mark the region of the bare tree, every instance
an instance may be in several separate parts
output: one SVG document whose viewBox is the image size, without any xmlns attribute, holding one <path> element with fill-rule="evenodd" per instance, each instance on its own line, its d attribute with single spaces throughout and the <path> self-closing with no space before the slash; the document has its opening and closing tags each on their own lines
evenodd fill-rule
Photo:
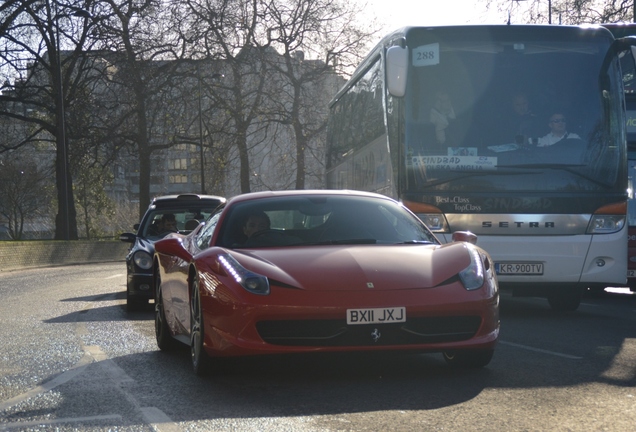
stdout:
<svg viewBox="0 0 636 432">
<path fill-rule="evenodd" d="M 262 4 L 257 0 L 205 1 L 188 0 L 185 4 L 186 10 L 182 16 L 190 16 L 191 22 L 184 23 L 183 32 L 187 32 L 192 40 L 197 42 L 192 44 L 192 56 L 196 57 L 222 60 L 222 70 L 214 72 L 223 74 L 225 78 L 219 85 L 209 90 L 208 99 L 213 101 L 219 112 L 217 120 L 229 126 L 223 132 L 235 145 L 240 163 L 239 175 L 241 192 L 250 192 L 249 136 L 255 134 L 254 127 L 259 128 L 258 123 L 263 96 L 263 89 L 268 78 L 267 64 L 263 61 L 264 51 L 255 43 L 259 29 L 259 16 L 262 10 Z"/>
<path fill-rule="evenodd" d="M 296 177 L 291 187 L 301 188 L 305 186 L 305 155 L 310 142 L 322 133 L 326 116 L 326 101 L 317 106 L 310 89 L 336 70 L 343 70 L 356 64 L 373 32 L 355 27 L 353 18 L 358 9 L 341 0 L 216 0 L 211 1 L 189 0 L 186 4 L 189 21 L 184 26 L 190 39 L 194 41 L 192 55 L 222 61 L 225 79 L 210 90 L 209 97 L 215 101 L 222 121 L 231 128 L 223 130 L 227 139 L 233 142 L 239 162 L 240 192 L 249 192 L 257 173 L 251 163 L 250 151 L 266 139 L 265 131 L 274 132 L 274 122 L 291 127 L 296 149 L 292 161 L 296 168 Z M 307 62 L 301 61 L 297 54 L 300 50 L 305 54 Z"/>
<path fill-rule="evenodd" d="M 221 169 L 225 164 L 227 153 L 223 147 L 224 143 L 221 137 L 221 132 L 228 129 L 223 123 L 219 115 L 217 103 L 209 96 L 218 91 L 218 87 L 224 78 L 223 74 L 219 72 L 224 69 L 220 62 L 205 59 L 183 60 L 175 70 L 172 89 L 174 94 L 170 101 L 172 118 L 178 133 L 173 138 L 175 144 L 188 144 L 192 154 L 194 146 L 199 148 L 198 158 L 190 158 L 191 168 L 200 167 L 200 174 L 192 177 L 200 182 L 201 193 L 211 193 L 219 195 L 224 195 L 225 170 Z M 209 169 L 212 165 L 215 169 Z"/>
<path fill-rule="evenodd" d="M 359 12 L 359 5 L 337 0 L 301 0 L 294 2 L 282 2 L 277 0 L 267 2 L 268 34 L 267 43 L 276 48 L 281 54 L 281 58 L 273 57 L 271 65 L 275 72 L 284 78 L 283 88 L 278 88 L 276 94 L 270 94 L 270 100 L 278 107 L 277 120 L 291 127 L 295 140 L 295 158 L 296 168 L 295 189 L 304 189 L 306 180 L 306 154 L 311 148 L 312 142 L 319 138 L 324 141 L 323 133 L 326 127 L 328 99 L 325 99 L 324 90 L 330 87 L 329 80 L 342 85 L 342 81 L 334 80 L 337 71 L 344 75 L 360 60 L 376 30 L 370 26 L 362 27 L 353 25 Z"/>
<path fill-rule="evenodd" d="M 87 154 L 83 161 L 77 164 L 82 167 L 75 179 L 75 183 L 77 204 L 80 211 L 78 218 L 78 225 L 84 229 L 84 237 L 88 239 L 105 236 L 111 229 L 112 224 L 110 220 L 114 214 L 114 205 L 112 201 L 105 192 L 106 186 L 112 182 L 112 173 L 107 169 L 94 162 L 100 159 Z"/>
<path fill-rule="evenodd" d="M 111 124 L 104 124 L 104 127 L 115 127 L 116 135 L 121 142 L 130 145 L 139 162 L 139 216 L 143 215 L 150 202 L 151 155 L 155 152 L 172 146 L 178 130 L 171 128 L 176 125 L 164 117 L 170 113 L 169 103 L 173 95 L 172 86 L 173 74 L 183 56 L 184 41 L 171 28 L 175 19 L 172 8 L 165 8 L 168 3 L 157 0 L 145 0 L 138 2 L 111 0 L 103 0 L 100 4 L 100 21 L 98 38 L 104 49 L 119 53 L 114 61 L 118 69 L 110 78 L 119 92 L 114 99 L 116 115 Z"/>
<path fill-rule="evenodd" d="M 23 157 L 19 159 L 13 151 L 9 157 L 0 159 L 0 213 L 8 222 L 8 232 L 10 237 L 15 240 L 22 240 L 25 221 L 41 214 L 46 200 L 45 188 L 49 173 L 39 168 L 35 160 Z"/>
<path fill-rule="evenodd" d="M 76 96 L 76 89 L 81 86 L 91 67 L 91 58 L 83 53 L 88 45 L 88 36 L 93 23 L 88 12 L 72 3 L 61 0 L 45 1 L 20 1 L 12 0 L 4 3 L 0 8 L 0 59 L 3 69 L 13 80 L 11 91 L 4 91 L 0 97 L 0 115 L 21 122 L 33 124 L 32 133 L 19 142 L 13 142 L 8 146 L 0 146 L 0 152 L 12 150 L 34 141 L 54 138 L 56 150 L 56 180 L 58 208 L 55 235 L 55 239 L 77 239 L 77 227 L 72 184 L 72 171 L 69 163 L 70 143 L 66 128 L 67 124 L 65 116 Z M 20 103 L 22 109 L 16 110 L 15 103 Z"/>
<path fill-rule="evenodd" d="M 634 1 L 620 0 L 493 0 L 487 0 L 489 8 L 495 8 L 500 11 L 507 12 L 509 16 L 514 16 L 516 22 L 552 24 L 575 24 L 595 23 L 636 22 L 636 6 Z"/>
</svg>

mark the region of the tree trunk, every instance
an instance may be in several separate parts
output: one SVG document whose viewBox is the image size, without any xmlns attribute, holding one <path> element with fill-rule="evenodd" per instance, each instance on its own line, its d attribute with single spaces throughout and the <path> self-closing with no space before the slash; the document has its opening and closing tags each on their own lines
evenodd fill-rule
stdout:
<svg viewBox="0 0 636 432">
<path fill-rule="evenodd" d="M 303 132 L 302 126 L 297 117 L 293 123 L 293 126 L 295 135 L 296 149 L 296 176 L 295 189 L 300 190 L 305 189 L 306 172 L 305 159 L 305 151 L 307 143 L 307 139 Z"/>
<path fill-rule="evenodd" d="M 240 179 L 241 193 L 248 193 L 251 191 L 250 182 L 250 172 L 249 157 L 248 153 L 247 144 L 246 132 L 243 130 L 237 132 L 237 145 L 239 153 L 240 169 Z"/>
<path fill-rule="evenodd" d="M 76 213 L 72 185 L 72 179 L 69 165 L 68 148 L 66 143 L 63 107 L 58 100 L 57 118 L 56 143 L 56 180 L 58 207 L 58 211 L 56 218 L 55 240 L 78 240 Z"/>
</svg>

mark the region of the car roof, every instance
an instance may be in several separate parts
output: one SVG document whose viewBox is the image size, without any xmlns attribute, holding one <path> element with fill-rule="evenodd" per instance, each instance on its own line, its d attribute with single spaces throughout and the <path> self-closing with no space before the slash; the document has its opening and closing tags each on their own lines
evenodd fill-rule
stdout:
<svg viewBox="0 0 636 432">
<path fill-rule="evenodd" d="M 380 194 L 369 192 L 354 190 L 318 189 L 312 189 L 310 190 L 291 190 L 267 191 L 247 193 L 235 196 L 229 199 L 227 203 L 232 203 L 267 198 L 279 197 L 296 196 L 319 195 L 368 197 L 391 200 L 391 198 Z"/>
</svg>

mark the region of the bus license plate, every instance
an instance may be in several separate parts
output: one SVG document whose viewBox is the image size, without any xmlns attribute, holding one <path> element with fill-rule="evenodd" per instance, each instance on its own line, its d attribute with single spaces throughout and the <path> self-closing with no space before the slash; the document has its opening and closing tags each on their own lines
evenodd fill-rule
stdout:
<svg viewBox="0 0 636 432">
<path fill-rule="evenodd" d="M 497 274 L 502 275 L 543 275 L 543 263 L 518 263 L 511 262 L 507 263 L 495 263 L 495 269 Z"/>
<path fill-rule="evenodd" d="M 347 309 L 347 325 L 373 324 L 381 324 L 402 322 L 406 321 L 405 307 L 394 307 L 390 308 L 379 308 L 357 309 Z"/>
</svg>

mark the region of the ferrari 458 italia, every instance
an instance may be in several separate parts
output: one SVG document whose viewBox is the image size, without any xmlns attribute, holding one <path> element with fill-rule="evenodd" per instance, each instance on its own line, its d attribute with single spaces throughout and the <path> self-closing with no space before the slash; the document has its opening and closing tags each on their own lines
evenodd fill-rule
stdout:
<svg viewBox="0 0 636 432">
<path fill-rule="evenodd" d="M 156 340 L 160 349 L 171 350 L 179 343 L 189 344 L 194 372 L 202 375 L 216 357 L 274 354 L 349 351 L 389 351 L 440 352 L 450 365 L 482 368 L 491 361 L 499 333 L 499 291 L 492 261 L 488 254 L 476 245 L 476 236 L 467 232 L 455 233 L 454 242 L 442 245 L 418 218 L 399 203 L 382 195 L 356 191 L 308 190 L 250 193 L 231 198 L 190 234 L 173 233 L 155 243 L 154 265 L 155 313 Z"/>
</svg>

